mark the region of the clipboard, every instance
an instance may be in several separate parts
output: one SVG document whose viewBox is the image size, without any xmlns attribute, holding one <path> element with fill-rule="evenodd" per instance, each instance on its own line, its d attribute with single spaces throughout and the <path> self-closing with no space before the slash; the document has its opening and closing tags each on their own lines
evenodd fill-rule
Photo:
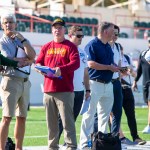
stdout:
<svg viewBox="0 0 150 150">
<path fill-rule="evenodd" d="M 62 79 L 62 76 L 56 77 L 54 76 L 55 72 L 55 70 L 53 70 L 49 67 L 45 66 L 35 66 L 35 68 L 42 72 L 46 74 L 46 76 L 54 78 L 57 78 Z"/>
<path fill-rule="evenodd" d="M 31 70 L 31 66 L 29 65 L 30 66 L 21 67 L 23 68 L 17 67 L 14 68 L 19 71 L 28 75 L 30 75 Z M 26 57 L 26 53 L 25 53 L 24 49 L 18 46 L 16 50 L 16 57 L 19 58 Z"/>
</svg>

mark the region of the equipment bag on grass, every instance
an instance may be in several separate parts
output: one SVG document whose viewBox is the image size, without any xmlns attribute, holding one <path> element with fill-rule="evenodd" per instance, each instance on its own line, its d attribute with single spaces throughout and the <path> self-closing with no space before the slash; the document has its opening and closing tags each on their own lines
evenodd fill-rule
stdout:
<svg viewBox="0 0 150 150">
<path fill-rule="evenodd" d="M 105 134 L 99 131 L 100 132 L 94 133 L 92 135 L 92 150 L 119 150 L 123 149 L 121 147 L 121 142 L 119 138 L 119 134 L 115 135 L 114 135 L 110 133 Z"/>
<path fill-rule="evenodd" d="M 10 137 L 8 137 L 6 142 L 5 149 L 6 150 L 15 150 L 15 145 Z"/>
</svg>

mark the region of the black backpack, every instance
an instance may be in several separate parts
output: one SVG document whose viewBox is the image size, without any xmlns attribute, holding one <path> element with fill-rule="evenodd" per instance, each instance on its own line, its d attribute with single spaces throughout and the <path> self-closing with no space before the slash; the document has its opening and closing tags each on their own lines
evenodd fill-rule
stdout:
<svg viewBox="0 0 150 150">
<path fill-rule="evenodd" d="M 5 149 L 6 150 L 15 150 L 15 145 L 10 137 L 8 137 L 6 142 Z"/>
<path fill-rule="evenodd" d="M 123 149 L 121 147 L 121 142 L 119 138 L 119 133 L 115 135 L 114 135 L 111 133 L 103 133 L 99 131 L 100 132 L 94 133 L 92 135 L 92 150 L 119 150 Z"/>
</svg>

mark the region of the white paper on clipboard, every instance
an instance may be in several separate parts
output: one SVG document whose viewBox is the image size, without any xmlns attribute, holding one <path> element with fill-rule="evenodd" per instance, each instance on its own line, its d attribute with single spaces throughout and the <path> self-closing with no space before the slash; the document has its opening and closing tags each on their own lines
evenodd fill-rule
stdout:
<svg viewBox="0 0 150 150">
<path fill-rule="evenodd" d="M 22 58 L 26 57 L 26 53 L 25 52 L 22 48 L 18 47 L 16 56 L 17 58 L 21 58 L 24 57 Z M 21 67 L 23 68 L 16 67 L 16 69 L 24 73 L 29 75 L 30 73 L 31 66 L 29 65 L 30 66 Z"/>
</svg>

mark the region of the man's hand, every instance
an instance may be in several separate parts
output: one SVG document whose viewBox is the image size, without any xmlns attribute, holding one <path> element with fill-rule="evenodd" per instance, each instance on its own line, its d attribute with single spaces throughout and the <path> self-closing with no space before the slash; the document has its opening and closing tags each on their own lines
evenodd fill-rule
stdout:
<svg viewBox="0 0 150 150">
<path fill-rule="evenodd" d="M 17 65 L 19 67 L 23 67 L 31 65 L 33 63 L 26 61 L 19 61 Z"/>
<path fill-rule="evenodd" d="M 113 72 L 119 72 L 120 71 L 120 67 L 118 67 L 114 65 L 109 65 L 108 67 L 108 71 L 109 70 Z"/>
<path fill-rule="evenodd" d="M 120 70 L 121 76 L 121 77 L 130 75 L 130 69 L 126 68 L 128 69 L 124 69 Z"/>
<path fill-rule="evenodd" d="M 46 73 L 42 72 L 34 67 L 35 71 L 43 75 L 48 75 Z M 41 66 L 41 64 L 37 64 L 34 66 Z"/>
<path fill-rule="evenodd" d="M 25 39 L 23 36 L 23 35 L 16 31 L 13 31 L 12 36 L 11 34 L 11 38 L 15 38 L 16 37 L 21 41 Z"/>
<path fill-rule="evenodd" d="M 137 91 L 138 90 L 137 83 L 136 81 L 133 81 L 132 88 L 133 91 Z"/>
<path fill-rule="evenodd" d="M 19 67 L 23 67 L 28 65 L 25 61 L 21 61 L 19 62 L 18 62 L 17 66 Z"/>
<path fill-rule="evenodd" d="M 59 67 L 51 68 L 56 71 L 55 72 L 54 76 L 56 77 L 60 77 L 61 75 L 61 71 Z"/>
<path fill-rule="evenodd" d="M 86 101 L 88 98 L 89 97 L 91 96 L 89 91 L 86 91 L 85 96 Z"/>
</svg>

